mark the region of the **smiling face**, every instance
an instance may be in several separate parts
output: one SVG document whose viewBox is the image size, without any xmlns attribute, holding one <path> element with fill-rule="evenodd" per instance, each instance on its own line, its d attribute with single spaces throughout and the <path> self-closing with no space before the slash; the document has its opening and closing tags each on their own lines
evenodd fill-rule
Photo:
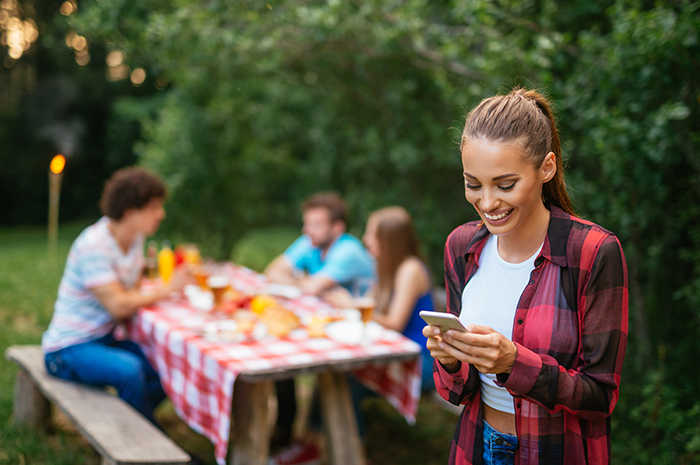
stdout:
<svg viewBox="0 0 700 465">
<path fill-rule="evenodd" d="M 549 153 L 540 167 L 536 168 L 523 154 L 522 144 L 516 143 L 501 143 L 484 140 L 466 139 L 462 146 L 462 159 L 464 174 L 466 199 L 476 210 L 491 234 L 499 236 L 526 234 L 538 225 L 545 214 L 548 219 L 548 213 L 543 203 L 541 194 L 543 184 L 552 179 L 556 171 L 556 165 L 553 153 Z"/>
</svg>

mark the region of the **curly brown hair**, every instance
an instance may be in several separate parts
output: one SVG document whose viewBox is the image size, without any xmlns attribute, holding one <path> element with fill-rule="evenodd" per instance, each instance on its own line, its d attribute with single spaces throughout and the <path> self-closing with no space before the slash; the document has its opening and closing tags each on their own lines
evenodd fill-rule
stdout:
<svg viewBox="0 0 700 465">
<path fill-rule="evenodd" d="M 120 220 L 127 209 L 139 209 L 145 207 L 152 199 L 165 199 L 166 193 L 166 186 L 160 178 L 146 169 L 138 167 L 127 167 L 117 171 L 106 181 L 100 204 L 100 208 L 103 214 L 114 220 Z"/>
</svg>

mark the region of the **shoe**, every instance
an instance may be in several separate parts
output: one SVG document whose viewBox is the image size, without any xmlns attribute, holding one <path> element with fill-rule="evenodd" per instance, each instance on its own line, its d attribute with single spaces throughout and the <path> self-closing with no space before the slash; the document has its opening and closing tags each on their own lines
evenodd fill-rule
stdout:
<svg viewBox="0 0 700 465">
<path fill-rule="evenodd" d="M 317 446 L 312 443 L 294 443 L 293 445 L 271 458 L 270 457 L 269 465 L 320 465 L 322 460 L 320 452 Z"/>
</svg>

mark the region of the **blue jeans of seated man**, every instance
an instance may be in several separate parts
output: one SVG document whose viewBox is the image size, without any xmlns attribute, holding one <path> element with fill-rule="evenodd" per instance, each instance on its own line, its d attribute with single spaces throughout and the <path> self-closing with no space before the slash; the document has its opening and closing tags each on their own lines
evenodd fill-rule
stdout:
<svg viewBox="0 0 700 465">
<path fill-rule="evenodd" d="M 499 432 L 494 429 L 484 420 L 483 446 L 484 450 L 483 455 L 484 465 L 514 465 L 514 455 L 518 445 L 518 440 L 515 436 Z"/>
<path fill-rule="evenodd" d="M 131 341 L 116 341 L 111 333 L 99 339 L 67 347 L 45 355 L 45 363 L 49 373 L 59 378 L 97 387 L 112 386 L 117 389 L 119 397 L 133 407 L 153 423 L 157 425 L 153 412 L 155 408 L 166 396 L 163 390 L 158 376 L 137 344 Z"/>
</svg>

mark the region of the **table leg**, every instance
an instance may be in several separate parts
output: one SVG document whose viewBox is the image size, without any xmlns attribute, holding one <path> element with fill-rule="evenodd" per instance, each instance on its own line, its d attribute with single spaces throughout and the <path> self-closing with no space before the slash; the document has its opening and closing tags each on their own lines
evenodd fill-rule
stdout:
<svg viewBox="0 0 700 465">
<path fill-rule="evenodd" d="M 327 432 L 327 443 L 329 447 L 329 455 L 330 463 L 335 464 L 361 465 L 365 463 L 363 447 L 358 432 L 356 415 L 354 411 L 347 380 L 345 373 L 328 371 L 319 374 L 319 392 L 321 400 L 321 406 L 324 422 Z"/>
<path fill-rule="evenodd" d="M 269 458 L 269 444 L 270 434 L 268 422 L 268 401 L 273 389 L 273 381 L 250 383 L 240 380 L 236 380 L 233 396 L 231 438 L 233 443 L 229 455 L 229 465 L 267 465 Z"/>
</svg>

